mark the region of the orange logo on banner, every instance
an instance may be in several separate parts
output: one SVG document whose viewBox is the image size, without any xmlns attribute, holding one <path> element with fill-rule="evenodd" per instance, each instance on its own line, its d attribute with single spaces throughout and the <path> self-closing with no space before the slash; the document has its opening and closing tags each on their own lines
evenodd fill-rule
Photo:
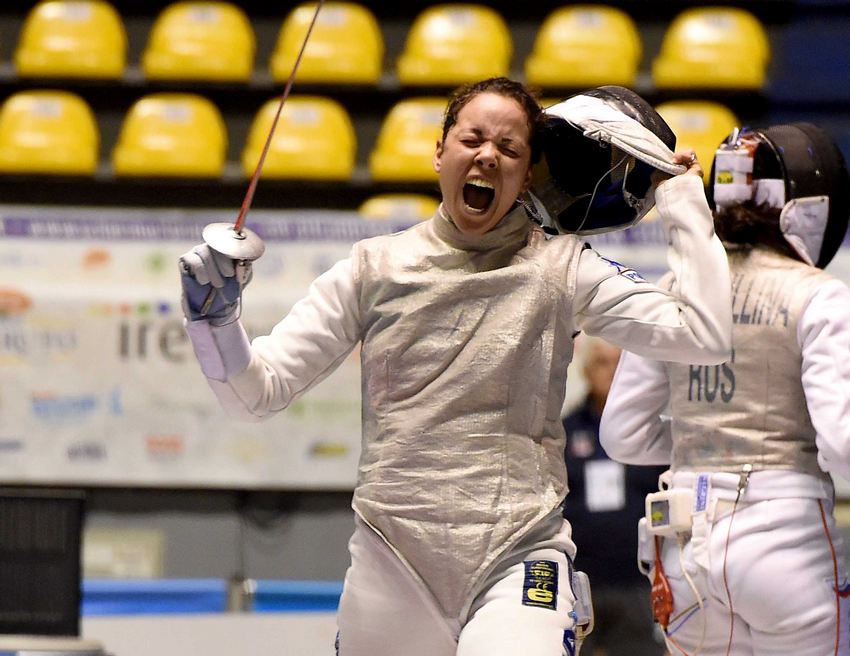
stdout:
<svg viewBox="0 0 850 656">
<path fill-rule="evenodd" d="M 108 251 L 101 249 L 90 249 L 85 255 L 83 259 L 83 268 L 92 268 L 104 266 L 110 263 L 112 258 Z"/>
<path fill-rule="evenodd" d="M 0 288 L 0 316 L 4 315 L 19 314 L 28 310 L 32 305 L 32 299 L 24 293 L 16 290 L 4 289 Z"/>
<path fill-rule="evenodd" d="M 184 450 L 184 438 L 180 435 L 147 435 L 146 440 L 148 453 L 153 456 L 178 456 L 183 454 Z"/>
</svg>

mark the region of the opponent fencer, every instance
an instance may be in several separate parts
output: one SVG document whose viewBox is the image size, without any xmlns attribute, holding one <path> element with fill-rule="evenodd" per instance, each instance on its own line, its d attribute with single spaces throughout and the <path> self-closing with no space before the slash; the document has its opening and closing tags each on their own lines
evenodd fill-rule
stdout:
<svg viewBox="0 0 850 656">
<path fill-rule="evenodd" d="M 757 130 L 736 130 L 716 152 L 709 197 L 713 197 L 716 232 L 725 244 L 732 276 L 733 352 L 722 366 L 664 363 L 626 353 L 621 360 L 602 419 L 601 442 L 610 456 L 625 463 L 671 464 L 671 477 L 662 476 L 669 489 L 648 496 L 644 561 L 653 562 L 653 602 L 674 654 L 831 656 L 850 653 L 849 589 L 833 512 L 834 490 L 828 471 L 850 478 L 850 289 L 822 269 L 833 259 L 845 234 L 850 212 L 850 179 L 841 153 L 827 133 L 810 124 L 801 123 Z M 658 566 L 654 541 L 662 542 Z"/>
<path fill-rule="evenodd" d="M 703 193 L 700 167 L 691 152 L 674 154 L 675 136 L 641 98 L 617 86 L 576 95 L 544 113 L 524 85 L 498 77 L 461 88 L 451 98 L 433 160 L 444 200 L 433 218 L 402 232 L 356 242 L 349 256 L 314 281 L 309 292 L 269 334 L 249 342 L 238 320 L 239 295 L 251 272 L 203 244 L 181 258 L 186 326 L 202 369 L 223 406 L 236 417 L 257 421 L 282 410 L 329 374 L 360 343 L 362 373 L 362 451 L 353 502 L 357 526 L 349 545 L 351 557 L 338 612 L 340 656 L 559 656 L 572 653 L 591 622 L 587 581 L 571 569 L 575 548 L 559 507 L 567 489 L 561 410 L 574 335 L 582 330 L 647 356 L 713 364 L 729 359 L 731 324 L 728 266 Z M 632 271 L 603 258 L 574 235 L 551 236 L 529 217 L 574 231 L 614 229 L 635 222 L 653 206 L 653 192 L 669 242 L 669 264 L 679 274 L 669 291 L 657 288 Z M 534 181 L 540 196 L 527 195 L 542 149 L 549 167 Z"/>
</svg>

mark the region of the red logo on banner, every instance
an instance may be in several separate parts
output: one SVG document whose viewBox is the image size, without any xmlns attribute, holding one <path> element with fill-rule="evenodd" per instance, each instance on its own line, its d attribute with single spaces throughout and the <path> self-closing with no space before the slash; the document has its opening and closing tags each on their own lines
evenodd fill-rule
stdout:
<svg viewBox="0 0 850 656">
<path fill-rule="evenodd" d="M 32 305 L 32 299 L 24 293 L 17 290 L 7 289 L 0 288 L 0 315 L 20 314 L 28 310 Z"/>
</svg>

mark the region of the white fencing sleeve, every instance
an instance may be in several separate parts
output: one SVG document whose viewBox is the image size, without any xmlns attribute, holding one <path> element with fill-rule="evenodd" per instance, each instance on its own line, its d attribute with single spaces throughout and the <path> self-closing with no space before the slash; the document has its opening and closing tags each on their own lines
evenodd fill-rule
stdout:
<svg viewBox="0 0 850 656">
<path fill-rule="evenodd" d="M 591 249 L 584 250 L 579 261 L 575 322 L 576 328 L 600 337 L 617 346 L 649 358 L 692 364 L 720 364 L 731 356 L 731 285 L 726 253 L 714 232 L 712 216 L 705 197 L 701 178 L 694 175 L 681 175 L 664 182 L 656 192 L 658 212 L 668 241 L 668 263 L 673 276 L 670 290 L 666 291 L 644 281 L 632 271 L 607 260 Z"/>
<path fill-rule="evenodd" d="M 850 290 L 842 281 L 832 280 L 816 288 L 810 297 L 798 324 L 798 338 L 802 352 L 802 381 L 811 420 L 817 432 L 818 460 L 822 469 L 850 480 Z"/>
<path fill-rule="evenodd" d="M 627 464 L 648 465 L 660 465 L 669 464 L 671 460 L 672 442 L 670 420 L 661 417 L 669 402 L 669 379 L 663 363 L 641 357 L 629 352 L 623 352 L 602 414 L 599 436 L 601 445 L 610 458 Z"/>
<path fill-rule="evenodd" d="M 360 341 L 358 298 L 350 258 L 337 263 L 313 282 L 307 296 L 294 305 L 289 314 L 266 336 L 256 338 L 249 347 L 243 331 L 237 323 L 222 328 L 206 327 L 213 338 L 212 342 L 202 341 L 201 329 L 194 335 L 189 333 L 210 385 L 228 414 L 241 419 L 256 421 L 282 410 L 332 373 Z M 198 347 L 215 348 L 217 353 L 206 353 L 206 365 Z"/>
</svg>

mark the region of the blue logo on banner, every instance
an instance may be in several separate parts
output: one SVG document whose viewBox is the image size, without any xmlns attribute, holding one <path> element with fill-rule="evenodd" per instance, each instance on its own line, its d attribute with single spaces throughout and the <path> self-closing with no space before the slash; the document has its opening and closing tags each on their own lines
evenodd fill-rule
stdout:
<svg viewBox="0 0 850 656">
<path fill-rule="evenodd" d="M 50 392 L 35 393 L 31 394 L 32 411 L 34 416 L 41 420 L 49 421 L 66 420 L 80 420 L 86 418 L 100 410 L 108 411 L 114 416 L 120 416 L 124 414 L 121 389 L 117 387 L 104 395 L 87 394 L 83 395 L 60 395 Z"/>
<path fill-rule="evenodd" d="M 90 395 L 76 396 L 44 396 L 32 395 L 32 402 L 33 415 L 41 419 L 51 420 L 78 419 L 90 415 L 96 410 L 98 403 L 96 398 Z"/>
</svg>

